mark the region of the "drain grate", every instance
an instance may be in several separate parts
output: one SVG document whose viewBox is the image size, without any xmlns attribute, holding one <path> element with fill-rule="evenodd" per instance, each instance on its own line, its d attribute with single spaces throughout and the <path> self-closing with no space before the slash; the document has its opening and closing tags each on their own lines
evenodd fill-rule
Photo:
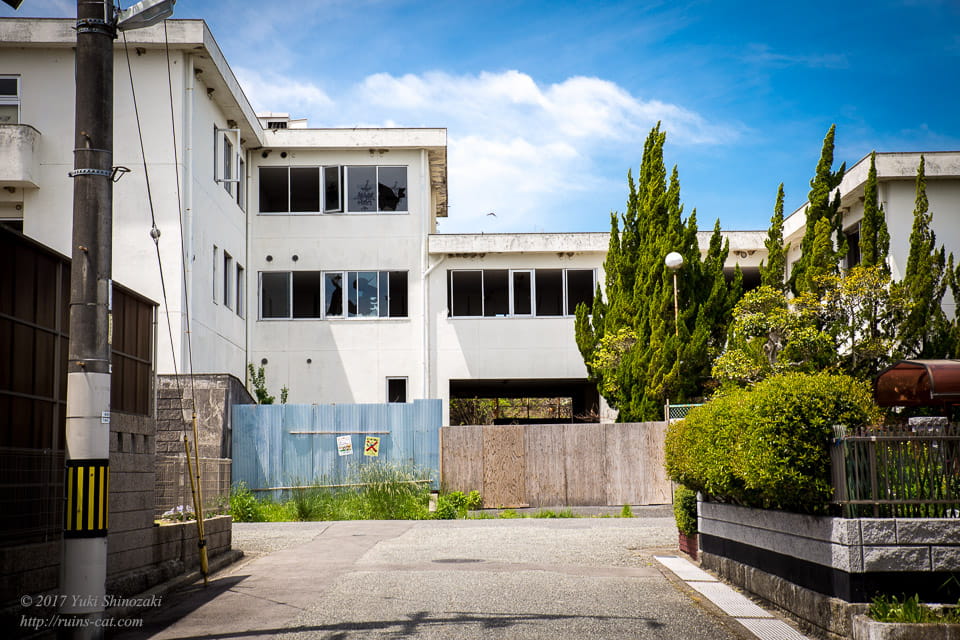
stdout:
<svg viewBox="0 0 960 640">
<path fill-rule="evenodd" d="M 688 585 L 702 594 L 726 613 L 734 617 L 767 618 L 772 618 L 772 615 L 745 597 L 724 584 L 717 582 L 692 582 Z"/>
<path fill-rule="evenodd" d="M 740 623 L 755 635 L 762 640 L 809 640 L 808 638 L 781 620 L 761 619 L 749 618 L 751 619 L 737 619 Z"/>
</svg>

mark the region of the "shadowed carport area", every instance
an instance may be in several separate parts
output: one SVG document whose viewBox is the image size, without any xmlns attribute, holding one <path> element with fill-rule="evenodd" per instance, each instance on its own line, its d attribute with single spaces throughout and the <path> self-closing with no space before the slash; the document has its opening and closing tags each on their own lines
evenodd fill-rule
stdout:
<svg viewBox="0 0 960 640">
<path fill-rule="evenodd" d="M 450 399 L 470 399 L 474 398 L 489 399 L 550 398 L 569 398 L 572 404 L 572 419 L 560 420 L 553 418 L 512 418 L 504 421 L 517 424 L 532 423 L 544 423 L 571 422 L 596 423 L 599 409 L 599 395 L 595 384 L 583 379 L 561 379 L 494 379 L 472 380 L 450 380 Z"/>
</svg>

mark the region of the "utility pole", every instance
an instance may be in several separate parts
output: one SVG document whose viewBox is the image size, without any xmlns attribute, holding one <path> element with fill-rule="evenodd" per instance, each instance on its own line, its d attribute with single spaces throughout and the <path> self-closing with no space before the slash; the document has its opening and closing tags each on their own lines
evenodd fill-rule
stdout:
<svg viewBox="0 0 960 640">
<path fill-rule="evenodd" d="M 111 308 L 113 129 L 113 43 L 117 33 L 114 0 L 77 0 L 76 99 L 73 187 L 73 218 L 66 419 L 66 468 L 63 555 L 61 566 L 61 596 L 65 596 L 60 612 L 65 628 L 73 638 L 102 638 L 102 629 L 97 622 L 104 613 L 107 552 L 112 319 Z"/>
</svg>

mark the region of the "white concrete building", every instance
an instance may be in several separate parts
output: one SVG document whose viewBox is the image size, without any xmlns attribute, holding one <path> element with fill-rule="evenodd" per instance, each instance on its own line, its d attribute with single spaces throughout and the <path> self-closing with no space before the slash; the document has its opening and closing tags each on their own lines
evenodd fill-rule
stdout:
<svg viewBox="0 0 960 640">
<path fill-rule="evenodd" d="M 876 163 L 879 204 L 883 207 L 890 235 L 889 263 L 893 280 L 901 279 L 905 272 L 909 250 L 916 194 L 916 177 L 921 155 L 925 158 L 926 193 L 932 218 L 931 227 L 938 243 L 960 260 L 960 151 L 949 152 L 889 152 L 876 154 Z M 841 197 L 841 209 L 843 213 L 843 227 L 849 243 L 847 267 L 859 263 L 859 232 L 864 206 L 864 190 L 870 163 L 869 154 L 847 170 L 837 190 Z M 784 242 L 790 244 L 788 263 L 791 267 L 800 257 L 800 250 L 806 224 L 806 203 L 784 220 Z M 955 304 L 949 291 L 942 302 L 950 318 L 956 313 Z"/>
<path fill-rule="evenodd" d="M 114 187 L 114 278 L 161 304 L 156 362 L 161 373 L 187 370 L 186 312 L 189 308 L 193 371 L 246 377 L 245 364 L 264 365 L 271 394 L 288 386 L 290 403 L 371 403 L 442 397 L 447 412 L 450 397 L 564 395 L 573 398 L 574 413 L 588 412 L 600 403 L 573 339 L 575 303 L 592 299 L 595 284 L 602 281 L 608 233 L 437 234 L 437 218 L 447 216 L 446 129 L 314 129 L 284 113 L 255 113 L 203 21 L 175 20 L 126 35 L 148 171 L 144 171 L 124 43 L 117 41 L 115 63 L 115 164 L 131 169 Z M 0 29 L 0 221 L 69 256 L 72 198 L 74 20 L 2 19 Z M 905 265 L 918 154 L 878 154 L 882 201 L 890 222 L 895 277 Z M 927 153 L 928 194 L 939 240 L 954 248 L 960 235 L 960 153 Z M 765 257 L 765 231 L 725 233 L 731 244 L 728 267 L 738 263 L 751 274 Z M 863 160 L 850 170 L 840 187 L 851 236 L 856 235 L 866 168 Z M 164 298 L 153 240 L 146 177 L 148 172 L 161 252 L 167 304 L 173 323 L 173 346 L 167 338 Z M 786 220 L 785 233 L 797 260 L 803 226 L 803 208 Z M 701 233 L 701 247 L 706 250 L 710 233 Z"/>
<path fill-rule="evenodd" d="M 261 146 L 262 128 L 206 25 L 197 20 L 167 22 L 168 41 L 162 25 L 132 32 L 128 35 L 132 90 L 123 41 L 116 41 L 114 67 L 114 165 L 131 169 L 114 186 L 113 277 L 158 303 L 164 300 L 156 251 L 149 233 L 152 225 L 146 178 L 149 172 L 154 217 L 161 232 L 160 245 L 167 299 L 174 329 L 172 351 L 161 307 L 156 363 L 161 373 L 172 373 L 174 352 L 178 371 L 186 370 L 189 355 L 185 339 L 185 310 L 189 307 L 194 369 L 198 373 L 230 373 L 244 380 L 246 356 L 246 219 L 244 166 L 248 148 Z M 71 256 L 72 184 L 68 174 L 73 168 L 75 19 L 2 19 L 0 29 L 0 169 L 0 218 L 30 237 L 67 256 Z M 133 100 L 135 90 L 147 165 L 145 172 Z M 182 252 L 179 225 L 183 228 L 184 248 Z"/>
</svg>

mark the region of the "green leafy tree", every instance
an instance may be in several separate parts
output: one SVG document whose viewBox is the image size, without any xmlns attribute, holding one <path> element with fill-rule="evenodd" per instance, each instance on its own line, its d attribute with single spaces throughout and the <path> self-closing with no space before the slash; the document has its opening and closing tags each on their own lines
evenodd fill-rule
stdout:
<svg viewBox="0 0 960 640">
<path fill-rule="evenodd" d="M 937 248 L 935 235 L 930 226 L 932 218 L 926 193 L 925 159 L 921 156 L 916 179 L 916 195 L 913 224 L 910 240 L 910 248 L 904 277 L 895 287 L 909 300 L 909 309 L 899 326 L 897 356 L 904 358 L 943 358 L 952 351 L 950 324 L 941 306 L 948 280 L 944 247 Z"/>
<path fill-rule="evenodd" d="M 764 243 L 767 250 L 767 260 L 759 266 L 761 284 L 786 292 L 786 271 L 787 255 L 791 245 L 784 245 L 783 229 L 784 215 L 784 195 L 783 183 L 779 183 L 774 212 L 768 232 L 768 236 Z"/>
<path fill-rule="evenodd" d="M 831 195 L 842 179 L 845 172 L 845 163 L 836 171 L 832 170 L 834 149 L 835 125 L 832 125 L 825 137 L 815 174 L 810 183 L 811 189 L 808 195 L 808 205 L 806 209 L 806 228 L 801 244 L 801 256 L 791 272 L 790 285 L 795 294 L 816 290 L 818 277 L 836 271 L 839 260 L 846 252 L 846 239 L 842 231 L 839 193 Z M 836 242 L 830 237 L 833 233 L 836 238 Z"/>
<path fill-rule="evenodd" d="M 256 369 L 252 363 L 248 363 L 248 373 L 249 383 L 252 387 L 258 404 L 273 404 L 276 400 L 275 396 L 269 394 L 266 385 L 264 365 Z M 281 404 L 286 404 L 289 392 L 288 387 L 284 386 L 281 389 Z"/>
<path fill-rule="evenodd" d="M 951 358 L 960 359 L 960 263 L 955 265 L 952 252 L 948 259 L 948 268 L 947 272 L 949 279 L 949 285 L 954 301 L 954 317 L 950 334 L 950 339 L 952 346 Z"/>
<path fill-rule="evenodd" d="M 842 275 L 829 276 L 824 288 L 824 293 L 818 302 L 818 314 L 822 325 L 833 338 L 838 355 L 838 365 L 841 371 L 856 378 L 870 380 L 893 361 L 892 354 L 897 344 L 896 337 L 898 320 L 906 315 L 908 304 L 901 288 L 892 286 L 889 270 L 879 263 L 868 267 L 862 264 L 849 269 Z"/>
<path fill-rule="evenodd" d="M 870 158 L 870 164 L 864 190 L 864 208 L 863 217 L 860 224 L 860 244 L 861 264 L 866 267 L 877 266 L 889 274 L 889 267 L 887 263 L 890 238 L 883 209 L 878 200 L 878 186 L 875 159 L 876 153 L 872 152 Z"/>
<path fill-rule="evenodd" d="M 732 308 L 742 290 L 742 278 L 738 273 L 731 284 L 725 280 L 723 268 L 729 249 L 716 225 L 705 257 L 701 260 L 695 211 L 684 221 L 677 167 L 668 175 L 662 155 L 666 135 L 657 124 L 647 137 L 637 181 L 629 171 L 627 209 L 622 217 L 612 213 L 610 240 L 605 264 L 605 291 L 598 289 L 592 309 L 582 305 L 577 309 L 576 340 L 590 375 L 609 404 L 619 410 L 620 421 L 650 420 L 660 417 L 665 399 L 681 402 L 701 396 L 710 377 L 710 364 L 723 347 Z M 679 316 L 675 321 L 673 275 L 664 264 L 664 257 L 674 250 L 683 256 L 684 264 L 677 274 Z"/>
<path fill-rule="evenodd" d="M 829 333 L 819 327 L 818 306 L 815 296 L 808 293 L 794 299 L 791 306 L 782 291 L 766 284 L 746 293 L 734 308 L 729 341 L 726 349 L 714 363 L 712 375 L 723 384 L 749 385 L 775 374 L 787 372 L 812 372 L 831 367 L 836 363 L 837 353 L 833 338 Z"/>
</svg>

